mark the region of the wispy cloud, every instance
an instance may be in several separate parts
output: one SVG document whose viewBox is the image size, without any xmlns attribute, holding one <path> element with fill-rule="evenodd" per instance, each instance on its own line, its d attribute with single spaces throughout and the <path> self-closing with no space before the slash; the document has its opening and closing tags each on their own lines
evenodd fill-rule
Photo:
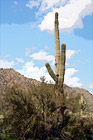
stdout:
<svg viewBox="0 0 93 140">
<path fill-rule="evenodd" d="M 1 57 L 0 55 L 0 59 L 5 59 L 9 57 L 9 55 L 2 55 Z"/>
<path fill-rule="evenodd" d="M 69 60 L 80 51 L 78 50 L 70 50 L 70 49 L 66 51 L 66 64 L 68 65 Z"/>
<path fill-rule="evenodd" d="M 32 8 L 37 7 L 37 9 L 40 4 L 39 1 L 36 1 L 32 0 L 30 1 L 26 4 L 26 7 L 28 7 L 32 9 Z"/>
<path fill-rule="evenodd" d="M 31 50 L 29 49 L 31 48 L 26 48 L 26 50 L 25 55 L 28 56 Z"/>
<path fill-rule="evenodd" d="M 14 1 L 14 5 L 18 5 L 18 2 L 16 1 Z"/>
<path fill-rule="evenodd" d="M 16 57 L 16 60 L 21 63 L 24 63 L 24 60 L 21 58 Z"/>
<path fill-rule="evenodd" d="M 30 52 L 32 52 L 36 50 L 36 47 L 34 46 L 30 48 L 26 48 L 25 55 L 28 56 L 29 56 Z"/>
<path fill-rule="evenodd" d="M 67 0 L 43 0 L 40 8 L 41 11 L 45 11 L 59 6 L 62 5 L 64 5 L 65 4 Z"/>
<path fill-rule="evenodd" d="M 14 7 L 18 5 L 18 4 L 17 0 L 16 2 L 15 0 L 14 3 L 12 7 L 12 8 L 16 8 Z"/>
<path fill-rule="evenodd" d="M 15 65 L 13 61 L 9 61 L 2 59 L 4 60 L 0 60 L 0 68 L 13 68 L 14 64 Z"/>
<path fill-rule="evenodd" d="M 93 89 L 93 83 L 91 83 L 88 87 L 89 89 Z"/>
<path fill-rule="evenodd" d="M 32 8 L 37 7 L 38 8 L 39 6 L 39 11 L 45 12 L 56 7 L 59 7 L 60 5 L 64 6 L 69 0 L 39 0 L 35 1 L 33 0 L 29 0 L 29 2 L 25 5 L 28 7 L 32 9 Z"/>
</svg>

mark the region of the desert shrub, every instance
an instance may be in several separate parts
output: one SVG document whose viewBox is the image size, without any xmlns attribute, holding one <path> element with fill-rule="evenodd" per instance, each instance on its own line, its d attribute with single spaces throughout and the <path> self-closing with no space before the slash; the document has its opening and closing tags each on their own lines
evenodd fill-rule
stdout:
<svg viewBox="0 0 93 140">
<path fill-rule="evenodd" d="M 15 87 L 11 89 L 7 89 L 6 92 L 5 96 L 4 94 L 3 107 L 3 116 L 4 114 L 3 126 L 1 123 L 1 126 L 2 132 L 6 134 L 6 136 L 14 137 L 12 136 L 14 136 L 19 139 L 22 140 L 29 138 L 38 139 L 47 139 L 47 137 L 51 137 L 53 134 L 55 137 L 59 134 L 58 133 L 57 131 L 59 126 L 62 121 L 62 115 L 60 111 L 62 101 L 57 101 L 57 97 L 55 93 L 55 89 L 50 87 L 52 86 L 51 85 L 45 84 L 43 79 L 40 85 L 36 86 L 32 85 L 30 90 L 24 89 L 23 89 L 20 87 Z"/>
<path fill-rule="evenodd" d="M 4 107 L 2 108 L 4 108 L 3 112 L 4 118 L 3 125 L 3 129 L 6 133 L 6 134 L 11 136 L 15 135 L 16 137 L 24 139 L 25 135 L 28 134 L 30 128 L 33 127 L 33 126 L 35 119 L 37 113 L 32 99 L 30 93 L 19 88 L 11 88 L 13 89 L 8 89 L 6 92 L 5 101 L 4 99 L 5 104 L 4 102 Z"/>
<path fill-rule="evenodd" d="M 73 114 L 73 115 L 70 119 L 68 123 L 62 130 L 60 134 L 62 140 L 92 140 L 93 136 L 93 128 L 92 130 L 93 126 L 93 120 L 90 119 L 89 116 L 86 116 L 86 118 L 83 118 L 79 115 L 81 114 Z"/>
<path fill-rule="evenodd" d="M 76 97 L 70 96 L 69 100 L 66 100 L 66 98 L 64 95 L 65 107 L 64 120 L 63 117 L 62 110 L 63 108 L 62 103 L 63 99 L 63 95 L 58 92 L 55 85 L 47 84 L 46 85 L 45 80 L 46 79 L 42 78 L 42 82 L 38 85 L 37 86 L 31 85 L 31 89 L 25 89 L 21 87 L 16 87 L 9 89 L 6 90 L 6 92 L 3 97 L 2 107 L 2 111 L 4 118 L 2 122 L 0 122 L 0 139 L 3 140 L 14 140 L 12 139 L 19 140 L 81 140 L 92 140 L 93 137 L 92 132 L 93 132 L 92 127 L 92 120 L 86 118 L 82 119 L 79 112 L 75 114 L 75 110 L 78 106 L 78 104 L 77 100 L 79 100 L 79 97 Z M 72 113 L 70 115 L 70 113 L 72 109 Z"/>
<path fill-rule="evenodd" d="M 80 112 L 81 106 L 80 105 L 80 101 L 81 95 L 79 94 L 75 95 L 75 93 L 71 92 L 73 93 L 68 94 L 70 95 L 66 94 L 65 95 L 65 103 L 67 108 L 68 108 L 74 113 Z"/>
</svg>

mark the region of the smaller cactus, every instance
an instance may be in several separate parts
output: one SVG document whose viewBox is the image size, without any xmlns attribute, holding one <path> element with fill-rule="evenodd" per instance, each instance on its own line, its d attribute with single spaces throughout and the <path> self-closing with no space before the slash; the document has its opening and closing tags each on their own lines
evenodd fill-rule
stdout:
<svg viewBox="0 0 93 140">
<path fill-rule="evenodd" d="M 86 107 L 84 100 L 84 96 L 85 95 L 81 94 L 81 98 L 80 102 L 81 106 L 81 116 Z"/>
</svg>

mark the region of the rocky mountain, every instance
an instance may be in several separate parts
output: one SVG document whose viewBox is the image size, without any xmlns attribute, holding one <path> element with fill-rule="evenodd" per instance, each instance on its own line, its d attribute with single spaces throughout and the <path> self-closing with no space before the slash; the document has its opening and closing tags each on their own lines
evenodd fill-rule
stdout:
<svg viewBox="0 0 93 140">
<path fill-rule="evenodd" d="M 24 76 L 17 72 L 13 69 L 12 68 L 8 69 L 2 69 L 1 67 L 0 72 L 0 92 L 4 92 L 7 87 L 11 88 L 15 85 L 21 86 L 25 88 L 30 88 L 31 84 L 33 84 L 38 85 L 39 83 L 37 80 L 29 78 L 24 77 Z"/>
<path fill-rule="evenodd" d="M 27 88 L 31 88 L 32 83 L 33 84 L 36 85 L 40 84 L 40 82 L 34 79 L 24 77 L 24 76 L 17 72 L 13 69 L 12 68 L 8 69 L 2 69 L 1 67 L 0 72 L 0 94 L 4 93 L 5 89 L 8 87 L 12 88 L 14 85 L 23 86 L 21 87 Z M 76 96 L 82 93 L 84 94 L 85 103 L 87 104 L 87 109 L 92 112 L 93 112 L 93 95 L 86 90 L 85 89 L 77 88 L 72 88 L 66 85 L 64 85 L 64 92 L 67 96 L 68 97 L 72 95 Z"/>
</svg>

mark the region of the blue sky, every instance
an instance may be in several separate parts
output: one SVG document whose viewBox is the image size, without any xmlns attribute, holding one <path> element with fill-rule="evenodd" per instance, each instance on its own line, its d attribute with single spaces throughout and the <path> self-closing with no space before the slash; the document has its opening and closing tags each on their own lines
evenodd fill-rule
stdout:
<svg viewBox="0 0 93 140">
<path fill-rule="evenodd" d="M 54 45 L 54 16 L 55 12 L 59 12 L 59 17 L 60 39 L 60 46 L 62 43 L 66 43 L 66 61 L 65 82 L 68 86 L 84 88 L 88 90 L 93 94 L 93 4 L 92 0 L 77 0 L 79 1 L 71 0 L 23 0 L 0 0 L 0 67 L 3 68 L 14 68 L 14 69 L 27 77 L 39 80 L 41 76 L 45 76 L 48 81 L 52 80 L 48 74 L 44 64 L 48 61 L 54 70 L 54 52 L 55 54 Z"/>
</svg>

